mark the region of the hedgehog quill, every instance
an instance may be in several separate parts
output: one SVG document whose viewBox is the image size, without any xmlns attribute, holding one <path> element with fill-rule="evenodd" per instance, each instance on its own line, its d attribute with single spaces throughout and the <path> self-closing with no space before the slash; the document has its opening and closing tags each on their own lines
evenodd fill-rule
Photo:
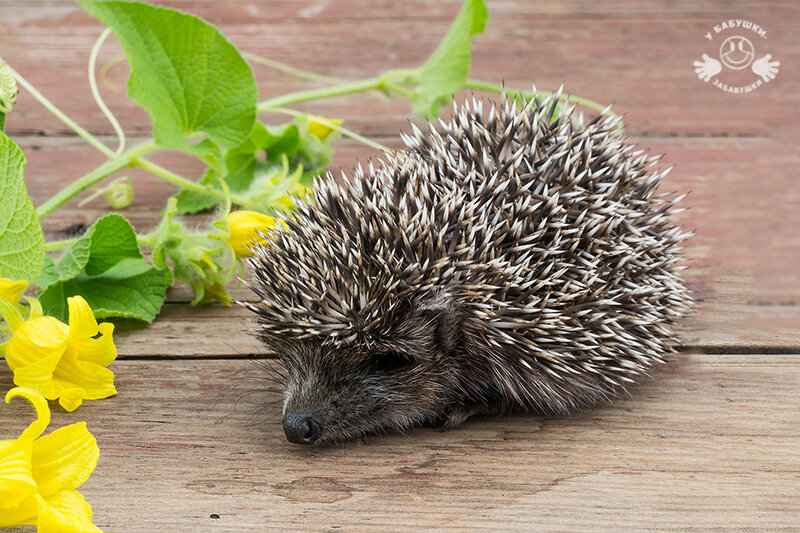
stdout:
<svg viewBox="0 0 800 533">
<path fill-rule="evenodd" d="M 283 427 L 289 441 L 302 444 L 340 441 L 380 431 L 433 423 L 451 429 L 473 415 L 497 415 L 519 410 L 556 415 L 614 397 L 674 350 L 673 322 L 690 311 L 693 302 L 680 273 L 680 245 L 690 234 L 668 220 L 680 198 L 659 192 L 658 159 L 626 143 L 618 134 L 618 119 L 601 115 L 584 125 L 571 107 L 556 114 L 559 94 L 542 101 L 532 100 L 522 110 L 508 100 L 494 106 L 475 100 L 456 109 L 451 121 L 403 136 L 407 149 L 337 180 L 329 174 L 321 179 L 313 196 L 279 227 L 267 233 L 268 246 L 257 246 L 251 261 L 256 302 L 244 304 L 257 314 L 254 333 L 284 364 L 287 372 Z"/>
</svg>

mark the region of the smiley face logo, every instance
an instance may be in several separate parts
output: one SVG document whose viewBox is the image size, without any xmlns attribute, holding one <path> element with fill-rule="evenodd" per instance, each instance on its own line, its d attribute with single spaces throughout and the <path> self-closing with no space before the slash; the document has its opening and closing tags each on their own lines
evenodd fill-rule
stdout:
<svg viewBox="0 0 800 533">
<path fill-rule="evenodd" d="M 693 61 L 694 70 L 699 79 L 729 94 L 747 94 L 774 80 L 779 73 L 780 61 L 772 60 L 772 54 L 760 49 L 767 46 L 767 30 L 751 20 L 723 20 L 711 28 L 705 35 L 706 40 L 713 42 L 714 47 L 702 54 L 700 59 Z M 721 40 L 718 57 L 713 57 L 713 50 Z M 746 77 L 745 69 L 751 71 L 756 77 Z M 759 45 L 759 57 L 756 57 L 754 42 Z M 745 31 L 752 40 L 742 36 Z M 714 39 L 719 35 L 719 40 Z"/>
<path fill-rule="evenodd" d="M 720 58 L 723 64 L 729 68 L 735 70 L 745 69 L 753 60 L 755 52 L 753 44 L 746 38 L 741 36 L 732 36 L 725 39 L 720 48 Z"/>
</svg>

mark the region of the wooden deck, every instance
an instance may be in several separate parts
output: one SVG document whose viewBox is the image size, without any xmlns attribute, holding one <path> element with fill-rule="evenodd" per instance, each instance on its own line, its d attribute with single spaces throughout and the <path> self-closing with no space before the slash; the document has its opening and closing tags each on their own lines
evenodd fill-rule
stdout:
<svg viewBox="0 0 800 533">
<path fill-rule="evenodd" d="M 107 532 L 205 531 L 593 531 L 800 532 L 800 170 L 800 39 L 800 6 L 795 2 L 695 1 L 488 1 L 492 16 L 485 34 L 475 39 L 473 77 L 514 87 L 552 89 L 564 82 L 569 92 L 601 102 L 613 102 L 625 118 L 628 135 L 675 166 L 664 187 L 692 191 L 679 221 L 698 230 L 687 249 L 687 277 L 699 300 L 697 313 L 681 325 L 685 350 L 622 401 L 567 417 L 545 418 L 530 416 L 473 420 L 446 434 L 428 428 L 329 448 L 302 448 L 285 442 L 280 423 L 280 392 L 249 358 L 262 350 L 246 333 L 247 312 L 215 305 L 191 308 L 187 290 L 175 288 L 158 319 L 148 329 L 118 332 L 117 397 L 85 404 L 73 415 L 54 410 L 54 427 L 86 419 L 102 450 L 98 468 L 81 490 L 95 510 L 95 523 Z M 459 1 L 279 0 L 168 0 L 164 4 L 185 9 L 214 22 L 239 48 L 308 69 L 351 79 L 369 77 L 385 69 L 415 66 L 432 50 L 458 8 Z M 4 0 L 0 5 L 0 55 L 89 131 L 105 136 L 112 132 L 89 95 L 85 71 L 90 48 L 102 28 L 69 0 Z M 102 156 L 75 137 L 24 93 L 7 121 L 7 130 L 28 155 L 28 186 L 37 205 L 71 179 L 102 163 Z M 703 35 L 722 20 L 750 19 L 769 31 L 762 47 L 782 63 L 777 79 L 749 95 L 730 95 L 696 79 L 691 62 L 710 50 Z M 408 103 L 362 95 L 309 104 L 302 109 L 345 119 L 348 126 L 394 147 L 410 115 Z M 172 187 L 141 174 L 134 203 L 125 213 L 140 230 L 151 226 Z M 44 222 L 49 238 L 65 238 L 61 230 L 74 223 L 90 223 L 106 210 L 100 200 L 78 210 L 74 202 Z M 121 95 L 105 91 L 108 102 L 134 141 L 151 127 L 147 116 Z M 315 85 L 265 68 L 255 67 L 262 98 Z M 27 408 L 16 402 L 0 408 L 1 439 L 17 433 L 27 422 Z M 345 167 L 374 155 L 370 149 L 340 140 L 333 167 Z M 195 163 L 167 154 L 157 160 L 187 175 L 197 175 Z M 109 78 L 121 87 L 126 79 L 125 67 L 115 67 Z M 101 62 L 120 53 L 115 42 L 103 48 Z M 0 391 L 13 385 L 5 365 L 0 371 Z"/>
</svg>

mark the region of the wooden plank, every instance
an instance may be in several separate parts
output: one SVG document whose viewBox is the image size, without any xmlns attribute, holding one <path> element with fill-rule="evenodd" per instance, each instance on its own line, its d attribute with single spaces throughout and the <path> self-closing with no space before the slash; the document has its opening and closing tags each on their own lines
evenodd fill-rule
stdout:
<svg viewBox="0 0 800 533">
<path fill-rule="evenodd" d="M 567 5 L 553 0 L 544 3 L 489 3 L 497 12 L 475 45 L 472 76 L 495 83 L 505 82 L 509 87 L 553 89 L 564 83 L 569 92 L 600 102 L 615 103 L 617 112 L 624 113 L 631 132 L 652 135 L 773 135 L 778 132 L 797 134 L 800 95 L 793 89 L 800 80 L 800 71 L 785 67 L 800 51 L 800 43 L 795 38 L 800 11 L 797 3 L 772 3 L 767 10 L 757 3 L 716 3 L 701 7 L 696 3 L 644 3 L 632 9 L 630 2 Z M 310 3 L 248 3 L 166 2 L 212 20 L 242 50 L 264 55 L 310 70 L 349 79 L 369 78 L 387 69 L 415 67 L 423 62 L 442 36 L 459 3 L 419 2 L 416 8 L 348 2 Z M 102 27 L 75 5 L 33 2 L 0 6 L 0 19 L 4 20 L 3 57 L 91 131 L 110 133 L 110 127 L 87 92 L 86 66 L 89 50 Z M 775 81 L 751 94 L 734 97 L 696 79 L 691 62 L 705 53 L 713 53 L 703 36 L 713 25 L 729 18 L 751 18 L 768 30 L 768 40 L 762 47 L 776 59 L 784 58 L 784 66 Z M 401 99 L 389 104 L 364 94 L 303 106 L 316 113 L 335 111 L 355 129 L 368 134 L 393 134 L 406 123 L 410 106 Z M 11 131 L 63 132 L 65 127 L 24 94 L 7 124 Z M 260 67 L 255 70 L 263 98 L 319 85 Z M 149 118 L 121 93 L 104 95 L 128 132 L 143 133 L 150 129 Z M 121 88 L 127 76 L 125 66 L 112 69 L 111 80 Z M 117 44 L 109 43 L 101 53 L 101 63 L 121 53 Z M 309 12 L 310 16 L 284 19 L 281 14 Z"/>
<path fill-rule="evenodd" d="M 247 361 L 127 361 L 114 363 L 119 393 L 115 398 L 87 403 L 72 415 L 55 410 L 53 427 L 86 419 L 102 450 L 98 468 L 81 490 L 94 507 L 96 523 L 107 531 L 382 531 L 439 529 L 446 531 L 539 531 L 660 530 L 739 532 L 800 531 L 800 420 L 796 417 L 800 406 L 800 355 L 682 355 L 622 401 L 567 417 L 547 418 L 528 416 L 475 420 L 447 433 L 425 428 L 326 448 L 302 448 L 285 442 L 280 426 L 280 394 L 276 386 L 264 380 L 265 372 Z M 0 408 L 0 422 L 4 435 L 16 435 L 24 426 L 31 410 L 20 401 Z M 7 370 L 0 371 L 0 388 L 11 386 Z"/>
<path fill-rule="evenodd" d="M 663 190 L 692 191 L 682 204 L 689 209 L 677 217 L 677 221 L 698 232 L 686 245 L 692 269 L 703 268 L 701 282 L 707 282 L 722 274 L 738 275 L 744 272 L 757 282 L 755 300 L 761 303 L 791 305 L 800 301 L 799 273 L 796 267 L 800 262 L 800 237 L 792 223 L 800 209 L 800 192 L 795 185 L 797 166 L 800 162 L 793 144 L 786 140 L 742 139 L 656 139 L 632 138 L 640 146 L 650 148 L 651 153 L 667 153 L 661 164 L 677 166 L 664 180 Z M 26 172 L 28 186 L 35 204 L 39 204 L 60 189 L 65 182 L 93 169 L 103 159 L 80 141 L 22 137 L 17 139 L 30 160 Z M 176 191 L 175 187 L 138 171 L 131 171 L 136 178 L 136 200 L 125 213 L 141 232 L 156 223 L 165 198 Z M 75 223 L 91 223 L 108 209 L 101 198 L 82 208 L 77 208 L 77 198 L 62 211 L 44 221 L 49 238 L 64 238 L 63 229 Z M 336 144 L 337 152 L 330 169 L 349 168 L 358 160 L 365 161 L 377 155 L 373 150 L 343 139 Z M 188 177 L 196 177 L 201 171 L 200 163 L 177 154 L 157 154 L 155 160 Z M 399 146 L 397 138 L 383 139 L 392 146 Z"/>
<path fill-rule="evenodd" d="M 722 349 L 738 346 L 739 351 L 763 346 L 800 347 L 800 236 L 792 222 L 800 211 L 800 192 L 795 183 L 799 159 L 793 145 L 781 139 L 707 139 L 633 138 L 641 146 L 649 146 L 652 153 L 667 153 L 662 165 L 677 165 L 665 179 L 664 190 L 693 191 L 683 202 L 689 209 L 678 217 L 678 221 L 698 232 L 687 244 L 687 278 L 698 299 L 698 313 L 684 321 L 681 336 L 685 344 Z M 219 307 L 196 309 L 170 306 L 148 331 L 119 335 L 120 354 L 133 357 L 163 354 L 184 355 L 231 355 L 261 352 L 261 348 L 242 332 L 245 327 L 243 313 Z M 57 191 L 65 181 L 90 170 L 103 159 L 81 141 L 31 137 L 18 139 L 29 160 L 27 172 L 29 188 L 37 205 Z M 124 213 L 141 232 L 155 225 L 165 198 L 176 190 L 173 186 L 139 172 L 130 173 L 136 177 L 136 200 Z M 91 223 L 107 211 L 102 200 L 97 200 L 80 209 L 73 202 L 44 222 L 50 239 L 65 238 L 61 230 L 76 223 Z M 366 161 L 374 152 L 350 141 L 339 141 L 332 168 L 352 166 L 357 160 Z M 198 163 L 175 154 L 159 154 L 157 161 L 190 177 L 201 171 Z M 172 291 L 170 299 L 174 302 L 192 301 L 187 291 Z M 193 335 L 197 342 L 177 342 L 183 332 Z M 215 331 L 199 325 L 203 321 L 215 324 Z M 398 147 L 397 137 L 381 141 Z M 250 298 L 249 291 L 238 291 L 238 298 Z"/>
<path fill-rule="evenodd" d="M 226 358 L 265 353 L 267 349 L 248 334 L 255 317 L 248 310 L 234 306 L 229 308 L 217 304 L 194 307 L 181 303 L 169 303 L 164 306 L 158 319 L 146 329 L 120 329 L 115 336 L 120 358 L 148 358 L 168 355 L 172 357 L 209 357 Z M 710 303 L 703 302 L 695 314 L 681 321 L 677 331 L 678 337 L 685 346 L 711 351 L 734 351 L 739 352 L 756 349 L 766 349 L 783 352 L 800 348 L 800 307 L 749 305 L 736 300 L 746 295 L 739 284 L 716 286 L 721 299 Z M 241 297 L 252 298 L 248 292 L 242 292 Z"/>
<path fill-rule="evenodd" d="M 368 19 L 442 19 L 447 23 L 461 6 L 461 0 L 408 0 L 401 4 L 389 1 L 360 0 L 336 1 L 302 0 L 269 0 L 255 3 L 251 0 L 228 0 L 223 10 L 215 0 L 165 0 L 162 5 L 195 13 L 216 23 L 252 23 L 253 17 L 269 15 L 273 19 L 305 20 L 317 18 L 332 19 L 350 19 L 357 17 Z M 591 0 L 577 0 L 567 3 L 556 0 L 543 0 L 536 2 L 503 2 L 488 0 L 492 19 L 531 16 L 554 18 L 609 18 L 613 17 L 646 18 L 701 17 L 718 16 L 724 18 L 744 14 L 760 14 L 767 10 L 762 3 L 754 0 L 740 0 L 734 3 L 723 0 L 711 0 L 701 3 L 690 0 L 668 2 L 629 0 L 610 0 L 601 5 Z M 54 19 L 65 14 L 74 7 L 72 0 L 5 0 L 4 7 L 21 20 L 28 21 L 32 6 L 51 10 L 45 18 Z"/>
<path fill-rule="evenodd" d="M 698 231 L 687 247 L 687 278 L 698 300 L 698 312 L 680 324 L 684 344 L 718 354 L 681 353 L 621 402 L 561 418 L 526 416 L 476 420 L 445 434 L 426 428 L 329 448 L 298 448 L 284 441 L 280 424 L 280 390 L 248 356 L 264 351 L 245 331 L 250 318 L 246 310 L 217 305 L 190 307 L 186 288 L 174 288 L 159 319 L 144 331 L 118 327 L 117 398 L 87 403 L 75 414 L 54 411 L 54 427 L 85 419 L 101 445 L 101 462 L 82 490 L 94 507 L 97 524 L 107 531 L 380 531 L 440 529 L 450 531 L 595 531 L 601 530 L 800 531 L 800 399 L 800 239 L 795 228 L 800 199 L 796 184 L 800 135 L 800 71 L 788 67 L 799 52 L 800 4 L 789 2 L 637 2 L 633 0 L 505 2 L 489 0 L 493 20 L 475 43 L 473 76 L 517 87 L 553 88 L 566 81 L 568 91 L 602 102 L 615 102 L 637 142 L 668 154 L 663 163 L 678 165 L 665 181 L 666 189 L 693 190 L 678 221 Z M 385 69 L 418 65 L 436 45 L 461 1 L 284 0 L 262 1 L 168 0 L 162 3 L 208 18 L 239 47 L 301 67 L 351 79 L 369 77 Z M 88 96 L 85 71 L 89 48 L 102 28 L 70 0 L 10 0 L 0 3 L 0 53 L 67 112 L 92 131 L 105 135 L 111 130 Z M 707 49 L 703 35 L 712 24 L 730 18 L 748 18 L 769 29 L 768 51 L 783 64 L 778 79 L 749 96 L 733 97 L 696 80 L 690 63 Z M 103 160 L 24 94 L 6 124 L 29 158 L 28 183 L 38 204 L 67 182 Z M 393 147 L 410 114 L 407 102 L 362 95 L 299 106 L 312 112 L 345 119 L 348 126 Z M 138 198 L 125 213 L 141 231 L 153 225 L 171 187 L 135 171 Z M 149 118 L 122 95 L 104 89 L 104 95 L 134 141 L 149 130 Z M 107 210 L 97 201 L 79 210 L 74 202 L 44 222 L 49 238 L 64 238 L 58 230 L 77 222 L 90 223 Z M 262 98 L 318 85 L 256 66 Z M 18 434 L 29 418 L 28 406 L 0 405 L 1 439 Z M 368 158 L 373 151 L 347 141 L 338 143 L 333 168 Z M 158 161 L 190 177 L 201 172 L 198 163 L 174 154 L 158 154 Z M 122 87 L 128 74 L 123 66 L 112 69 L 109 80 Z M 9 371 L 0 364 L 0 391 L 12 386 Z M 100 62 L 119 54 L 118 44 L 106 44 Z M 232 291 L 237 298 L 252 298 L 245 288 Z"/>
</svg>

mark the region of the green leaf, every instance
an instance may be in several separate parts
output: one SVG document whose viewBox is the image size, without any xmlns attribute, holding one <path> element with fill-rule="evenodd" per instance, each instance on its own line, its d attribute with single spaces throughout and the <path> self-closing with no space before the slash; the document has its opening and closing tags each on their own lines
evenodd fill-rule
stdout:
<svg viewBox="0 0 800 533">
<path fill-rule="evenodd" d="M 264 150 L 267 140 L 267 131 L 264 125 L 257 122 L 247 139 L 238 146 L 227 150 L 219 165 L 211 166 L 197 183 L 204 185 L 211 185 L 218 189 L 222 188 L 219 183 L 218 176 L 227 174 L 224 178 L 231 192 L 236 193 L 248 190 L 260 161 L 257 157 L 257 153 Z M 176 214 L 192 214 L 207 210 L 215 206 L 218 200 L 207 195 L 187 190 L 182 190 L 175 197 L 177 201 Z"/>
<path fill-rule="evenodd" d="M 165 272 L 151 267 L 143 260 L 126 259 L 105 272 L 102 276 L 92 277 L 82 273 L 76 277 L 67 281 L 58 283 L 42 293 L 39 299 L 47 313 L 64 321 L 68 320 L 68 310 L 66 300 L 69 296 L 81 295 L 91 307 L 96 318 L 127 318 L 151 322 L 159 312 L 165 297 Z"/>
<path fill-rule="evenodd" d="M 483 0 L 464 0 L 462 7 L 443 40 L 421 68 L 419 82 L 412 98 L 412 105 L 415 112 L 421 116 L 428 118 L 437 117 L 440 107 L 449 102 L 453 94 L 462 88 L 467 79 L 471 63 L 470 44 L 470 37 L 483 32 L 488 16 L 488 11 Z"/>
<path fill-rule="evenodd" d="M 161 146 L 208 154 L 208 146 L 189 145 L 187 137 L 200 132 L 207 134 L 217 145 L 227 148 L 236 146 L 248 137 L 255 121 L 258 94 L 252 70 L 235 47 L 212 25 L 194 16 L 170 9 L 134 2 L 77 0 L 91 15 L 110 27 L 120 42 L 130 64 L 129 97 L 146 109 L 153 121 L 155 139 Z"/>
<path fill-rule="evenodd" d="M 225 157 L 228 171 L 231 173 L 238 172 L 248 167 L 256 158 L 257 153 L 265 149 L 268 144 L 270 137 L 266 127 L 258 121 L 254 127 L 249 137 L 239 146 L 228 150 Z"/>
<path fill-rule="evenodd" d="M 211 208 L 218 203 L 216 199 L 208 195 L 184 189 L 179 192 L 175 197 L 177 204 L 177 214 L 194 214 Z M 218 185 L 217 174 L 213 169 L 209 168 L 204 175 L 197 183 L 204 185 Z"/>
<path fill-rule="evenodd" d="M 149 322 L 153 320 L 164 302 L 168 280 L 168 274 L 151 266 L 142 258 L 133 228 L 122 215 L 110 214 L 99 219 L 71 246 L 57 262 L 48 259 L 42 275 L 37 283 L 43 290 L 39 298 L 46 313 L 63 321 L 68 319 L 66 297 L 82 295 L 92 308 L 97 318 L 132 318 Z"/>
<path fill-rule="evenodd" d="M 225 164 L 225 160 L 222 154 L 222 151 L 218 145 L 210 139 L 205 139 L 198 143 L 190 146 L 189 151 L 217 173 L 223 175 L 227 172 Z"/>
<path fill-rule="evenodd" d="M 239 146 L 227 151 L 225 157 L 228 173 L 225 179 L 230 191 L 234 193 L 241 193 L 248 190 L 257 172 L 263 171 L 266 166 L 263 152 L 269 144 L 271 138 L 266 127 L 262 124 L 257 122 L 247 140 Z"/>
<path fill-rule="evenodd" d="M 45 288 L 58 281 L 58 274 L 56 270 L 54 260 L 50 257 L 46 257 L 43 270 L 39 278 L 35 283 L 39 288 Z"/>
<path fill-rule="evenodd" d="M 86 274 L 90 276 L 97 276 L 105 272 L 125 259 L 138 259 L 142 257 L 136 240 L 136 236 L 130 224 L 123 216 L 116 214 L 111 214 L 103 217 L 87 230 L 79 241 L 88 238 L 90 242 L 88 260 L 85 265 Z"/>
<path fill-rule="evenodd" d="M 44 265 L 45 254 L 42 228 L 26 189 L 24 179 L 24 169 L 26 160 L 20 148 L 4 133 L 0 132 L 0 275 L 5 278 L 15 280 L 24 280 L 32 283 L 39 277 Z"/>
<path fill-rule="evenodd" d="M 300 133 L 298 127 L 295 123 L 288 123 L 280 126 L 266 127 L 266 142 L 264 147 L 267 151 L 267 160 L 271 162 L 279 161 L 283 154 L 290 155 L 294 153 L 298 148 L 300 143 Z"/>
<path fill-rule="evenodd" d="M 309 186 L 313 181 L 313 177 L 324 171 L 332 152 L 331 143 L 336 134 L 328 135 L 325 139 L 321 139 L 309 130 L 309 120 L 305 117 L 300 117 L 291 122 L 275 126 L 266 126 L 260 123 L 256 123 L 249 137 L 240 145 L 225 151 L 223 166 L 229 171 L 223 179 L 231 192 L 252 201 L 252 205 L 270 214 L 275 209 L 287 209 L 284 202 L 275 203 L 297 184 L 292 177 L 297 170 L 302 167 L 301 184 Z M 183 190 L 175 196 L 177 214 L 192 214 L 212 208 L 217 203 L 214 199 L 199 193 Z M 216 171 L 209 169 L 199 183 L 221 189 Z"/>
<path fill-rule="evenodd" d="M 74 243 L 67 249 L 57 263 L 51 265 L 52 261 L 48 260 L 47 267 L 37 283 L 41 289 L 46 289 L 52 283 L 72 279 L 85 270 L 89 276 L 98 276 L 124 259 L 142 257 L 132 228 L 128 222 L 123 216 L 116 214 L 110 214 L 101 218 L 93 225 Z"/>
</svg>

